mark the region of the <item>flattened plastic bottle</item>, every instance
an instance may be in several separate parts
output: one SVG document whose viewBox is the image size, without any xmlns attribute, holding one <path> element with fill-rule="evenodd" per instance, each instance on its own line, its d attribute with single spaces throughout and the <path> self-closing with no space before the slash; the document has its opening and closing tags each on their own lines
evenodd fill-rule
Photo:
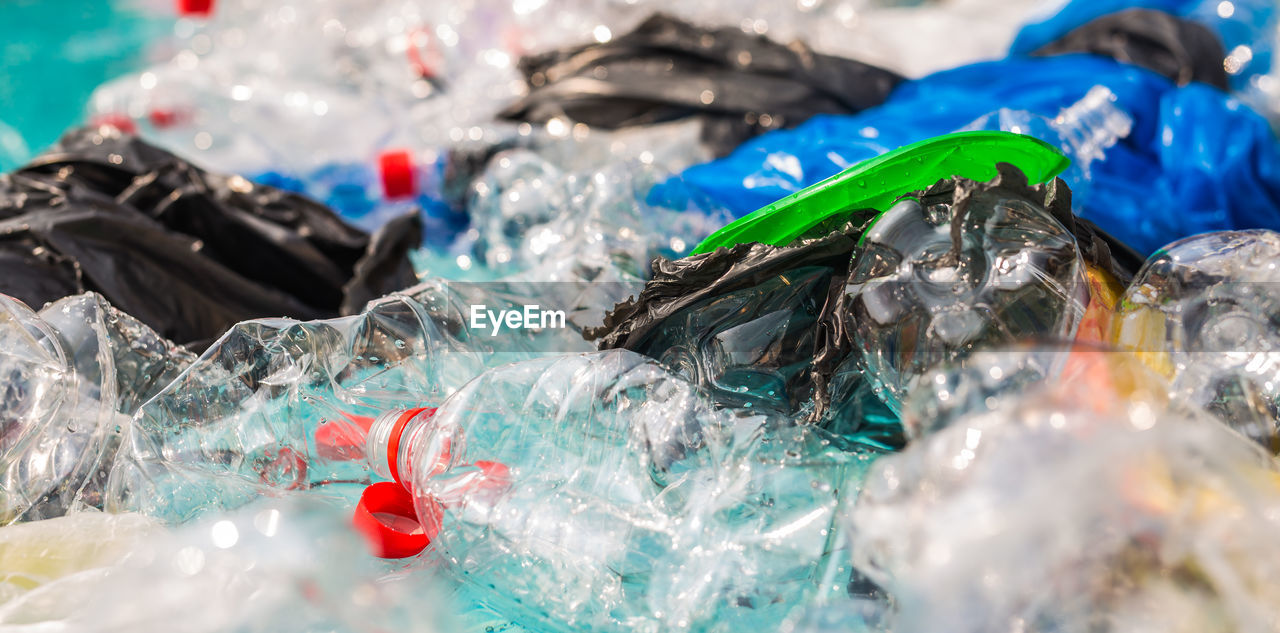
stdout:
<svg viewBox="0 0 1280 633">
<path fill-rule="evenodd" d="M 623 350 L 516 363 L 483 374 L 433 411 L 394 411 L 374 422 L 367 447 L 370 466 L 395 481 L 365 494 L 365 512 L 378 496 L 385 512 L 370 530 L 400 541 L 416 538 L 418 550 L 427 542 L 457 576 L 483 589 L 486 602 L 502 606 L 520 622 L 547 622 L 556 630 L 727 630 L 773 628 L 790 612 L 823 596 L 845 596 L 850 575 L 842 554 L 845 536 L 831 523 L 858 488 L 857 479 L 874 453 L 850 448 L 824 432 L 742 410 L 718 409 L 695 387 L 644 356 Z M 398 510 L 385 499 L 398 490 L 403 500 Z"/>
<path fill-rule="evenodd" d="M 60 299 L 37 313 L 15 300 L 0 294 L 0 376 L 5 377 L 0 389 L 0 525 L 56 517 L 81 507 L 102 508 L 107 475 L 122 438 L 129 432 L 131 414 L 149 397 L 175 377 L 194 358 L 191 354 L 156 335 L 152 330 L 113 308 L 94 293 Z"/>
<path fill-rule="evenodd" d="M 184 523 L 204 514 L 237 508 L 265 494 L 280 495 L 300 490 L 341 503 L 353 502 L 371 475 L 359 462 L 371 418 L 388 408 L 435 405 L 489 367 L 544 355 L 590 350 L 573 319 L 592 310 L 608 284 L 577 284 L 455 283 L 436 280 L 373 302 L 360 316 L 305 322 L 277 318 L 239 323 L 213 345 L 181 377 L 167 385 L 138 411 L 128 442 L 111 471 L 107 507 L 113 511 L 136 511 L 172 523 Z M 479 307 L 487 312 L 520 311 L 541 301 L 563 307 L 563 319 L 531 328 L 495 328 L 488 319 L 476 324 L 474 314 Z"/>
</svg>

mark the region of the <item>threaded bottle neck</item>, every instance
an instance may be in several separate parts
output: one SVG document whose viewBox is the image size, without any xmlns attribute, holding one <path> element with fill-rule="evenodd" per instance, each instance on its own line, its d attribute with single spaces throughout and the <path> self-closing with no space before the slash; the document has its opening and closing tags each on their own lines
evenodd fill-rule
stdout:
<svg viewBox="0 0 1280 633">
<path fill-rule="evenodd" d="M 1125 112 L 1116 106 L 1117 97 L 1110 89 L 1099 85 L 1092 88 L 1082 99 L 1062 110 L 1052 122 L 1052 126 L 1060 135 L 1070 153 L 1081 169 L 1086 171 L 1091 162 L 1105 158 L 1105 151 L 1130 134 L 1134 122 Z"/>
<path fill-rule="evenodd" d="M 399 482 L 407 487 L 409 481 L 410 469 L 408 465 L 408 447 L 412 444 L 410 440 L 418 434 L 434 413 L 434 409 L 421 408 L 390 410 L 379 415 L 370 426 L 366 443 L 366 457 L 374 472 L 383 477 Z"/>
</svg>

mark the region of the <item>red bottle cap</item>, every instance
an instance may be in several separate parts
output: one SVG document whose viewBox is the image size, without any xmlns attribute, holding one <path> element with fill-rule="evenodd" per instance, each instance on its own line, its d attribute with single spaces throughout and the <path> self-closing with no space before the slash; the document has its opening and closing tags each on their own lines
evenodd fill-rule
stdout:
<svg viewBox="0 0 1280 633">
<path fill-rule="evenodd" d="M 409 33 L 408 44 L 406 48 L 406 56 L 411 67 L 418 76 L 425 79 L 436 78 L 439 68 L 443 63 L 442 56 L 431 28 L 424 26 L 412 29 Z"/>
<path fill-rule="evenodd" d="M 390 482 L 378 482 L 367 487 L 357 505 L 353 518 L 355 526 L 367 539 L 377 556 L 384 558 L 403 558 L 413 556 L 422 551 L 438 533 L 441 517 L 439 509 L 433 503 L 429 504 L 435 514 L 424 523 L 415 512 L 413 496 L 401 485 Z"/>
<path fill-rule="evenodd" d="M 191 17 L 206 17 L 212 14 L 213 8 L 214 0 L 177 0 L 177 10 L 179 15 Z"/>
<path fill-rule="evenodd" d="M 163 108 L 157 108 L 148 113 L 148 118 L 153 126 L 160 129 L 168 128 L 184 122 L 188 120 L 188 116 L 184 113 L 176 110 Z"/>
<path fill-rule="evenodd" d="M 347 421 L 329 421 L 321 424 L 315 434 L 317 453 L 323 458 L 339 461 L 353 461 L 363 459 L 367 435 L 374 418 L 343 413 Z"/>
<path fill-rule="evenodd" d="M 124 114 L 118 113 L 109 113 L 95 116 L 89 122 L 92 127 L 100 127 L 105 126 L 114 128 L 125 134 L 137 134 L 137 127 L 133 119 Z"/>
<path fill-rule="evenodd" d="M 390 199 L 396 199 L 410 197 L 416 193 L 415 168 L 412 154 L 407 150 L 389 150 L 379 155 L 379 167 L 385 198 Z"/>
</svg>

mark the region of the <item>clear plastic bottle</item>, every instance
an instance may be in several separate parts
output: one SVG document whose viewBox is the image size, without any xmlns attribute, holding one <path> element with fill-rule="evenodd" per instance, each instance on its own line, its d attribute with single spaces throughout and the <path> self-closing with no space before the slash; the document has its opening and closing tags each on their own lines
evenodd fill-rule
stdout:
<svg viewBox="0 0 1280 633">
<path fill-rule="evenodd" d="M 1158 371 L 1171 378 L 1176 396 L 1210 411 L 1232 427 L 1275 452 L 1280 452 L 1280 300 L 1276 292 L 1280 279 L 1280 233 L 1261 229 L 1201 234 L 1170 244 L 1151 257 L 1127 290 L 1115 320 L 1115 342 L 1119 346 L 1136 352 Z"/>
<path fill-rule="evenodd" d="M 67 296 L 36 313 L 17 301 L 0 294 L 0 376 L 5 376 L 0 392 L 0 525 L 61 516 L 79 507 L 102 507 L 106 478 L 121 440 L 130 428 L 130 418 L 137 408 L 192 361 L 193 355 L 159 337 L 147 327 L 111 307 L 97 294 Z"/>
<path fill-rule="evenodd" d="M 435 405 L 488 368 L 545 354 L 590 350 L 570 317 L 556 327 L 498 329 L 473 320 L 474 305 L 493 312 L 522 311 L 539 287 L 526 284 L 476 284 L 435 281 L 374 301 L 363 314 L 350 317 L 306 322 L 267 318 L 238 324 L 213 345 L 190 368 L 139 409 L 126 444 L 111 470 L 106 503 L 110 511 L 136 511 L 177 524 L 208 513 L 237 508 L 263 495 L 302 491 L 344 502 L 355 501 L 371 473 L 359 460 L 369 419 L 389 408 Z"/>
<path fill-rule="evenodd" d="M 737 626 L 773 629 L 789 612 L 821 596 L 844 596 L 850 572 L 841 553 L 844 535 L 831 523 L 849 500 L 872 453 L 847 447 L 823 432 L 740 410 L 719 409 L 698 389 L 646 357 L 622 350 L 518 363 L 490 371 L 457 392 L 437 410 L 392 412 L 373 423 L 367 448 L 370 467 L 397 482 L 367 492 L 364 509 L 372 530 L 395 539 L 416 538 L 418 550 L 427 542 L 459 577 L 484 589 L 486 603 L 500 604 L 520 622 L 550 622 L 557 628 L 593 630 L 733 630 Z"/>
<path fill-rule="evenodd" d="M 895 412 L 925 372 L 942 363 L 957 360 L 976 350 L 1001 346 L 1026 338 L 1072 340 L 1090 299 L 1083 264 L 1074 236 L 1044 207 L 1045 191 L 1028 188 L 1016 170 L 989 184 L 961 181 L 952 188 L 946 181 L 916 198 L 905 198 L 878 217 L 865 233 L 854 258 L 846 291 L 850 335 L 877 393 Z"/>
<path fill-rule="evenodd" d="M 1108 149 L 1131 134 L 1133 119 L 1115 105 L 1116 97 L 1106 86 L 1099 85 L 1092 87 L 1085 96 L 1072 105 L 1062 109 L 1056 117 L 1048 118 L 1030 112 L 1004 109 L 982 117 L 965 128 L 976 130 L 999 130 L 1034 136 L 1059 147 L 1072 159 L 1071 165 L 1062 176 L 1077 197 L 1082 197 L 1088 187 L 1091 163 L 1104 159 Z"/>
</svg>

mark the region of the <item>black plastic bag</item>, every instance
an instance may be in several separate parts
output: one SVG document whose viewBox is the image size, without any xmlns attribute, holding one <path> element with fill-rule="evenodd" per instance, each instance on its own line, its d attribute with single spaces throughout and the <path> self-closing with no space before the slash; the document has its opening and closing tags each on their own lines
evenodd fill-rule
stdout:
<svg viewBox="0 0 1280 633">
<path fill-rule="evenodd" d="M 108 128 L 70 131 L 54 148 L 25 167 L 0 178 L 0 291 L 34 306 L 88 290 L 101 293 L 115 306 L 155 329 L 165 338 L 200 349 L 241 320 L 260 317 L 325 318 L 359 311 L 366 301 L 413 284 L 416 280 L 407 253 L 421 242 L 421 226 L 416 214 L 397 218 L 372 237 L 346 224 L 327 207 L 303 197 L 252 183 L 241 177 L 210 174 L 165 151 Z"/>
<path fill-rule="evenodd" d="M 1167 77 L 1183 86 L 1195 80 L 1225 90 L 1229 90 L 1228 77 L 1223 63 L 1226 53 L 1216 34 L 1205 26 L 1158 10 L 1130 9 L 1098 18 L 1073 30 L 1061 38 L 1035 51 L 1033 55 L 1046 56 L 1070 53 L 1091 53 L 1110 57 L 1122 62 L 1138 65 Z"/>
<path fill-rule="evenodd" d="M 653 277 L 638 296 L 613 308 L 601 327 L 584 332 L 603 349 L 624 348 L 646 354 L 691 377 L 722 403 L 777 409 L 827 425 L 847 425 L 855 419 L 893 415 L 877 405 L 849 361 L 853 351 L 844 292 L 859 239 L 877 212 L 866 210 L 851 213 L 842 229 L 785 247 L 748 243 L 674 261 L 658 258 L 652 263 Z M 1046 186 L 1028 187 L 1018 170 L 1001 164 L 1001 178 L 988 185 L 958 178 L 940 181 L 928 190 L 903 197 L 953 200 L 953 212 L 960 212 L 962 196 L 1004 188 L 1040 203 L 1074 235 L 1084 261 L 1111 274 L 1123 285 L 1131 281 L 1144 259 L 1088 221 L 1071 215 L 1069 188 L 1060 180 Z M 879 441 L 892 446 L 894 438 L 880 437 Z M 845 428 L 850 433 L 863 433 L 867 429 Z"/>
<path fill-rule="evenodd" d="M 530 95 L 505 110 L 504 118 L 541 122 L 557 117 L 609 129 L 663 122 L 697 115 L 705 118 L 703 140 L 718 155 L 726 154 L 746 139 L 768 130 L 793 126 L 819 113 L 852 113 L 880 104 L 903 78 L 892 72 L 852 60 L 817 54 L 798 42 L 787 46 L 732 28 L 707 30 L 661 14 L 652 16 L 633 31 L 604 43 L 560 50 L 521 59 L 520 66 L 530 85 Z"/>
</svg>

